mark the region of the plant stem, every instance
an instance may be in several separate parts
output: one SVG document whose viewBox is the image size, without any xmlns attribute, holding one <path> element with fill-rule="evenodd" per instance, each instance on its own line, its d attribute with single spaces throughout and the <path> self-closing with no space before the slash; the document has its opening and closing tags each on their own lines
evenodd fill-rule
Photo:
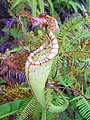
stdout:
<svg viewBox="0 0 90 120">
<path fill-rule="evenodd" d="M 44 108 L 42 111 L 42 116 L 41 120 L 46 120 L 46 110 Z"/>
<path fill-rule="evenodd" d="M 62 88 L 65 89 L 70 90 L 78 94 L 79 95 L 83 96 L 86 100 L 90 102 L 90 100 L 84 95 L 80 92 L 76 90 L 71 89 L 73 88 L 66 87 L 62 87 L 58 86 L 58 88 Z"/>
</svg>

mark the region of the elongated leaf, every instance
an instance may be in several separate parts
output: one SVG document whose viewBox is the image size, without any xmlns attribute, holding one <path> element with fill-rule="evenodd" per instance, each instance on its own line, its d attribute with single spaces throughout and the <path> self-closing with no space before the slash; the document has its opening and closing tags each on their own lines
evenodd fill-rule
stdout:
<svg viewBox="0 0 90 120">
<path fill-rule="evenodd" d="M 16 6 L 22 2 L 24 1 L 22 0 L 14 0 L 14 2 L 11 9 L 15 8 Z"/>
<path fill-rule="evenodd" d="M 86 0 L 87 2 L 87 9 L 89 13 L 90 11 L 90 0 Z"/>
<path fill-rule="evenodd" d="M 26 1 L 29 5 L 30 7 L 31 3 L 31 0 L 26 0 Z"/>
<path fill-rule="evenodd" d="M 25 101 L 27 99 L 22 99 L 12 102 L 7 103 L 0 106 L 0 118 L 2 118 L 15 113 L 17 112 Z"/>
<path fill-rule="evenodd" d="M 86 92 L 85 96 L 86 94 L 86 97 L 90 98 L 90 87 L 87 87 Z"/>
<path fill-rule="evenodd" d="M 32 16 L 36 16 L 36 14 L 37 8 L 36 10 L 37 4 L 37 0 L 31 0 L 32 13 Z"/>
<path fill-rule="evenodd" d="M 38 0 L 40 8 L 40 12 L 43 13 L 44 13 L 44 1 L 42 0 Z"/>
<path fill-rule="evenodd" d="M 18 52 L 20 50 L 22 50 L 22 47 L 15 47 L 15 48 L 7 52 L 9 53 Z"/>
<path fill-rule="evenodd" d="M 55 12 L 54 9 L 53 2 L 51 0 L 47 0 L 51 8 L 51 12 L 54 13 Z"/>
<path fill-rule="evenodd" d="M 82 98 L 82 96 L 77 96 L 79 97 L 76 97 L 69 101 L 72 102 L 75 100 Z"/>
<path fill-rule="evenodd" d="M 25 103 L 24 105 L 23 103 L 23 105 L 19 112 L 20 116 L 16 119 L 19 120 L 23 120 L 29 116 L 33 111 L 33 107 L 34 108 L 36 103 L 36 99 L 34 97 L 30 100 L 28 99 Z M 29 100 L 29 101 L 28 102 L 28 100 Z M 21 111 L 21 112 L 20 113 L 20 111 Z"/>
<path fill-rule="evenodd" d="M 14 0 L 13 4 L 11 8 L 12 9 L 16 7 L 16 6 L 22 2 L 27 2 L 29 5 L 30 7 L 31 3 L 30 0 Z"/>
<path fill-rule="evenodd" d="M 77 7 L 81 9 L 82 11 L 82 9 L 81 5 L 77 2 L 69 1 L 68 4 L 70 4 L 73 8 L 75 11 L 75 12 L 79 12 L 76 10 L 78 10 Z"/>
</svg>

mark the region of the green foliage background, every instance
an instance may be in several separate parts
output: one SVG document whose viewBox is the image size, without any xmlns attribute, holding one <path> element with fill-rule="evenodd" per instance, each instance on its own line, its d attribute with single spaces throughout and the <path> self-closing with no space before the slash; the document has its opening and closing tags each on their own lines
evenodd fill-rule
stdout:
<svg viewBox="0 0 90 120">
<path fill-rule="evenodd" d="M 76 13 L 63 24 L 59 21 L 60 30 L 55 33 L 56 36 L 58 40 L 59 47 L 59 51 L 53 63 L 52 69 L 49 76 L 48 77 L 48 83 L 54 85 L 60 92 L 61 90 L 63 94 L 69 101 L 69 106 L 67 110 L 62 113 L 58 114 L 52 114 L 47 111 L 47 120 L 53 120 L 57 118 L 59 120 L 89 120 L 90 118 L 90 21 L 90 17 L 88 13 L 86 12 L 90 12 L 90 4 L 89 0 L 87 0 L 87 11 L 77 2 L 79 1 L 67 0 L 54 0 L 53 2 L 50 0 L 45 1 L 43 0 L 13 0 L 13 2 L 10 2 L 10 9 L 8 9 L 9 13 L 11 16 L 16 18 L 19 23 L 18 18 L 15 16 L 19 15 L 20 11 L 24 11 L 24 8 L 25 4 L 30 4 L 28 5 L 32 8 L 32 12 L 31 12 L 32 16 L 36 16 L 40 14 L 45 12 L 44 9 L 45 5 L 49 7 L 51 15 L 57 18 L 59 14 L 54 9 L 60 6 L 60 10 L 63 11 L 65 6 L 69 9 L 74 9 Z M 41 118 L 41 114 L 42 112 L 41 107 L 33 97 L 31 93 L 30 93 L 28 98 L 23 97 L 23 99 L 18 98 L 17 96 L 17 100 L 14 100 L 8 103 L 4 102 L 0 102 L 0 110 L 2 111 L 0 115 L 0 118 L 3 118 L 14 113 L 17 113 L 17 120 L 22 120 L 25 118 L 32 120 L 40 120 Z M 40 46 L 45 40 L 44 32 L 40 31 L 35 31 L 35 33 L 31 32 L 27 32 L 24 28 L 24 30 L 19 29 L 19 27 L 15 27 L 10 29 L 9 34 L 13 36 L 15 38 L 13 39 L 20 38 L 21 38 L 23 42 L 23 37 L 22 33 L 23 31 L 26 35 L 27 39 L 26 43 L 30 43 L 27 47 L 24 43 L 24 48 L 31 51 L 38 46 Z M 45 89 L 47 104 L 50 100 L 51 101 L 56 105 L 61 105 L 63 102 L 62 97 L 59 97 L 57 93 L 53 90 L 49 90 L 49 88 Z M 84 16 L 81 16 L 78 12 L 77 7 L 79 7 L 82 11 L 83 9 Z M 19 86 L 22 90 L 27 91 L 29 91 L 28 86 L 22 86 L 24 87 Z M 5 94 L 4 93 L 3 99 L 5 99 L 5 95 L 7 98 L 7 94 Z M 15 50 L 19 52 L 19 47 Z M 39 5 L 39 9 L 37 9 L 37 5 Z M 33 38 L 35 41 L 32 42 Z M 31 11 L 26 11 L 29 13 Z M 32 36 L 29 38 L 30 34 Z M 1 82 L 0 82 L 1 85 L 3 83 Z M 8 94 L 9 95 L 13 96 L 11 95 L 13 94 Z M 62 4 L 64 4 L 63 6 L 62 8 Z M 57 102 L 59 99 L 59 103 Z M 8 109 L 5 108 L 7 107 Z"/>
</svg>

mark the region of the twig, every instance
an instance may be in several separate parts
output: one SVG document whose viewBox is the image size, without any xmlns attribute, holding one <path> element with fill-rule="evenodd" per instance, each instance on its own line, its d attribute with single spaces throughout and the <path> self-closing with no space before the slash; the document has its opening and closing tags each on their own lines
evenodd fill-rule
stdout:
<svg viewBox="0 0 90 120">
<path fill-rule="evenodd" d="M 76 90 L 72 90 L 74 89 L 67 87 L 63 87 L 59 86 L 56 88 L 61 88 L 69 90 L 75 92 L 73 93 L 77 93 L 77 94 L 82 96 L 87 100 L 90 102 L 90 100 L 84 95 L 80 92 Z"/>
<path fill-rule="evenodd" d="M 61 97 L 62 95 L 58 90 L 58 89 L 62 89 L 61 88 L 65 90 L 65 89 L 68 90 L 73 91 L 73 92 L 78 94 L 79 95 L 83 96 L 86 100 L 90 102 L 89 98 L 88 98 L 80 92 L 76 90 L 71 89 L 73 88 L 67 87 L 55 86 L 51 85 L 50 83 L 46 83 L 46 87 L 48 88 L 52 88 L 60 94 Z"/>
</svg>

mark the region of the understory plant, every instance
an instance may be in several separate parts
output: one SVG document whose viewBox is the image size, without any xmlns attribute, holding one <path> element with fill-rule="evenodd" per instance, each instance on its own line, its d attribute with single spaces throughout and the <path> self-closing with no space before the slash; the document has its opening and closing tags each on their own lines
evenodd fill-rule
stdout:
<svg viewBox="0 0 90 120">
<path fill-rule="evenodd" d="M 32 88 L 26 84 L 22 83 L 21 85 L 16 84 L 13 88 L 5 87 L 7 88 L 1 88 L 2 91 L 0 93 L 2 95 L 0 99 L 0 119 L 4 120 L 5 119 L 30 120 L 46 120 L 56 120 L 54 119 L 61 120 L 89 120 L 90 118 L 90 21 L 90 17 L 84 9 L 82 17 L 80 14 L 74 14 L 71 18 L 67 19 L 64 23 L 58 22 L 60 29 L 61 30 L 57 30 L 54 34 L 56 37 L 58 41 L 59 49 L 57 56 L 53 59 L 52 67 L 50 69 L 50 73 L 48 74 L 47 81 L 45 84 L 44 88 L 45 100 L 47 106 L 45 112 L 42 108 L 42 107 L 36 98 L 36 97 L 32 92 Z M 17 41 L 17 38 L 22 39 L 22 49 L 27 50 L 30 52 L 34 51 L 34 50 L 42 45 L 45 41 L 47 39 L 45 31 L 38 27 L 38 28 L 32 31 L 26 29 L 21 27 L 19 24 L 20 23 L 17 17 L 15 17 L 17 20 L 18 26 L 16 29 L 15 26 L 10 29 L 9 34 L 11 34 Z M 67 105 L 66 109 L 58 112 L 55 112 L 57 108 L 53 109 L 54 112 L 51 112 L 49 109 L 51 103 L 55 106 L 60 107 L 61 105 L 61 108 L 64 103 L 68 101 L 68 105 Z M 24 7 L 26 1 L 30 4 L 36 4 L 31 1 L 27 0 L 23 2 L 23 1 L 17 1 L 12 3 L 12 9 L 17 6 L 18 6 L 20 2 L 21 2 Z M 44 72 L 47 72 L 47 64 L 45 64 L 41 69 L 40 74 L 43 73 L 42 77 L 43 77 L 44 80 Z M 43 2 L 40 9 L 40 12 L 38 9 L 37 13 L 43 12 Z M 19 47 L 18 49 L 10 51 L 8 52 L 12 53 L 18 51 L 19 51 Z M 32 16 L 36 16 L 36 13 L 34 13 L 36 8 L 31 9 L 34 11 Z M 40 54 L 38 54 L 34 60 L 40 59 L 39 58 Z M 1 87 L 4 82 L 1 79 L 0 83 Z M 27 21 L 25 18 L 24 22 L 26 26 L 25 27 L 27 26 Z M 38 87 L 38 82 L 36 82 L 36 88 L 40 87 L 39 85 Z M 52 6 L 51 1 L 48 0 L 48 1 L 51 7 Z M 14 18 L 13 12 L 10 11 L 10 12 Z M 41 51 L 41 54 L 44 54 L 43 51 Z M 57 0 L 56 2 L 60 2 L 61 1 Z M 46 116 L 46 119 L 45 117 L 43 118 L 42 116 Z M 33 77 L 32 73 L 30 76 Z M 12 117 L 14 114 L 15 118 Z M 18 16 L 18 11 L 17 14 Z M 50 62 L 49 65 L 51 64 Z M 46 71 L 43 70 L 45 69 Z"/>
</svg>

